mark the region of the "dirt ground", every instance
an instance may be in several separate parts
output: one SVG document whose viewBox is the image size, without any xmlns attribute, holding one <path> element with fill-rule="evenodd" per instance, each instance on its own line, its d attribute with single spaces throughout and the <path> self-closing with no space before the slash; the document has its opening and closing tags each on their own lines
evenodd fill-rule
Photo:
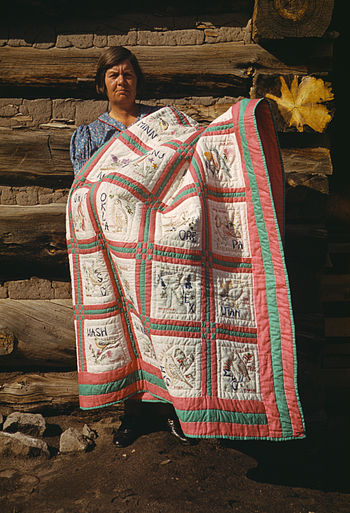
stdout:
<svg viewBox="0 0 350 513">
<path fill-rule="evenodd" d="M 306 439 L 292 442 L 237 441 L 227 443 L 203 439 L 197 444 L 189 447 L 181 445 L 168 433 L 154 427 L 126 449 L 117 449 L 112 444 L 112 430 L 118 423 L 119 413 L 112 408 L 90 412 L 75 410 L 68 414 L 46 417 L 47 431 L 44 437 L 53 455 L 49 460 L 3 458 L 0 462 L 0 512 L 5 513 L 202 513 L 238 512 L 251 513 L 350 513 L 349 463 L 346 448 L 347 430 L 343 421 L 326 429 L 314 429 Z M 60 432 L 70 427 L 81 429 L 86 423 L 99 434 L 94 448 L 91 452 L 76 454 L 58 454 Z"/>
</svg>

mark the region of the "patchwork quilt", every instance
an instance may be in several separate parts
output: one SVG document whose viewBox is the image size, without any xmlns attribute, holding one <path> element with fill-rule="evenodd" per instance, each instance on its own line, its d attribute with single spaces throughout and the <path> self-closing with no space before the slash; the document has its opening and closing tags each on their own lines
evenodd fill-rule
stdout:
<svg viewBox="0 0 350 513">
<path fill-rule="evenodd" d="M 266 100 L 241 100 L 204 129 L 183 113 L 171 107 L 162 108 L 117 134 L 94 155 L 76 177 L 70 192 L 67 208 L 67 241 L 72 281 L 77 353 L 80 404 L 83 409 L 102 407 L 132 397 L 147 401 L 165 401 L 173 405 L 186 435 L 190 437 L 285 440 L 304 437 L 304 424 L 296 385 L 296 360 L 291 302 L 281 240 L 283 232 L 283 170 L 273 122 Z"/>
</svg>

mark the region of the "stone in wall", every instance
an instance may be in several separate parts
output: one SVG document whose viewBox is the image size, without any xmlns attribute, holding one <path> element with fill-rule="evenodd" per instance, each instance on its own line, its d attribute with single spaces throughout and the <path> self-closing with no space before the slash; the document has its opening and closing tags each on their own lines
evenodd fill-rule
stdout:
<svg viewBox="0 0 350 513">
<path fill-rule="evenodd" d="M 34 299 L 46 300 L 51 299 L 71 299 L 71 282 L 61 281 L 51 281 L 35 277 L 25 280 L 18 280 L 5 282 L 0 285 L 0 299 L 15 299 L 19 300 Z"/>
<path fill-rule="evenodd" d="M 7 283 L 1 284 L 0 282 L 0 299 L 6 299 L 8 296 L 8 292 Z"/>
<path fill-rule="evenodd" d="M 54 299 L 55 295 L 54 290 L 50 281 L 48 280 L 42 279 L 35 277 L 33 277 L 28 280 L 20 280 L 8 282 L 7 289 L 8 287 L 8 297 L 11 299 Z"/>
<path fill-rule="evenodd" d="M 20 205 L 24 206 L 41 204 L 60 203 L 66 203 L 69 190 L 68 188 L 56 189 L 34 186 L 22 187 L 0 186 L 0 205 Z"/>
<path fill-rule="evenodd" d="M 69 123 L 73 123 L 75 119 L 75 113 L 76 101 L 70 99 L 52 99 L 52 121 L 59 121 Z"/>
<path fill-rule="evenodd" d="M 17 124 L 15 117 L 19 114 L 19 110 L 21 103 L 22 105 L 23 100 L 19 98 L 0 98 L 0 127 L 10 127 Z"/>
<path fill-rule="evenodd" d="M 162 46 L 191 45 L 202 44 L 204 41 L 204 32 L 201 30 L 191 29 L 193 30 L 182 30 L 160 31 L 142 31 L 138 32 L 137 44 L 147 46 Z"/>
<path fill-rule="evenodd" d="M 1 186 L 0 189 L 0 204 L 5 205 L 16 205 L 17 203 L 16 199 L 16 195 L 13 187 L 5 186 Z"/>
<path fill-rule="evenodd" d="M 61 48 L 74 47 L 84 49 L 93 47 L 94 34 L 92 33 L 77 34 L 73 32 L 74 33 L 68 34 L 58 34 L 56 41 L 56 47 Z"/>
<path fill-rule="evenodd" d="M 98 48 L 103 48 L 107 46 L 108 44 L 108 35 L 104 27 L 98 27 L 96 28 L 96 32 L 94 35 L 93 41 L 93 45 Z"/>
<path fill-rule="evenodd" d="M 246 28 L 238 27 L 214 27 L 212 28 L 207 28 L 204 30 L 205 38 L 205 43 L 218 43 L 235 41 L 246 42 L 247 38 L 251 34 Z"/>
<path fill-rule="evenodd" d="M 26 126 L 37 126 L 42 123 L 46 123 L 51 119 L 52 109 L 51 99 L 38 99 L 32 100 L 24 99 L 22 104 L 20 107 L 20 113 L 26 117 Z"/>
<path fill-rule="evenodd" d="M 54 295 L 55 299 L 69 299 L 72 297 L 71 288 L 71 282 L 53 281 L 52 283 L 52 287 L 54 290 Z"/>
<path fill-rule="evenodd" d="M 110 46 L 133 46 L 137 44 L 138 44 L 137 37 L 138 39 L 138 34 L 136 30 L 132 30 L 124 34 L 109 34 L 107 37 L 107 45 Z"/>
<path fill-rule="evenodd" d="M 66 203 L 69 191 L 69 189 L 59 189 L 55 190 L 48 188 L 40 188 L 38 192 L 38 202 L 39 204 L 62 203 Z"/>
<path fill-rule="evenodd" d="M 30 205 L 34 205 L 38 203 L 38 192 L 36 187 L 26 187 L 25 190 L 20 190 L 16 195 L 16 201 L 17 205 L 27 206 Z"/>
<path fill-rule="evenodd" d="M 75 122 L 76 126 L 89 123 L 97 119 L 97 117 L 107 110 L 108 106 L 108 101 L 94 100 L 84 100 L 86 101 L 77 102 L 76 107 L 76 113 Z"/>
</svg>

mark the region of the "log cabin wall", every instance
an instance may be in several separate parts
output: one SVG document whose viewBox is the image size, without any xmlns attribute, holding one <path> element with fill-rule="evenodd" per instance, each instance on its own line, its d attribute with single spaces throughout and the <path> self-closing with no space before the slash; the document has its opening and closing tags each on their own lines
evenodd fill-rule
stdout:
<svg viewBox="0 0 350 513">
<path fill-rule="evenodd" d="M 275 116 L 286 176 L 286 252 L 296 324 L 297 346 L 299 352 L 301 389 L 306 416 L 312 418 L 322 415 L 324 392 L 321 363 L 324 337 L 324 320 L 320 295 L 320 278 L 323 273 L 327 254 L 326 204 L 332 167 L 330 137 L 334 107 L 332 83 L 333 42 L 336 35 L 332 26 L 333 0 L 288 2 L 256 0 L 205 2 L 192 6 L 182 0 L 171 2 L 149 1 L 146 5 L 137 1 L 127 8 L 108 1 L 90 8 L 82 1 L 70 2 L 7 1 L 0 36 L 0 257 L 0 368 L 4 371 L 22 370 L 41 371 L 75 371 L 75 353 L 68 267 L 65 243 L 65 203 L 73 175 L 69 155 L 69 140 L 74 129 L 81 124 L 93 121 L 108 108 L 107 101 L 96 96 L 93 83 L 97 57 L 108 46 L 125 45 L 138 56 L 146 78 L 146 85 L 141 100 L 152 105 L 173 104 L 201 122 L 207 123 L 222 113 L 233 103 L 244 97 L 268 97 Z"/>
</svg>

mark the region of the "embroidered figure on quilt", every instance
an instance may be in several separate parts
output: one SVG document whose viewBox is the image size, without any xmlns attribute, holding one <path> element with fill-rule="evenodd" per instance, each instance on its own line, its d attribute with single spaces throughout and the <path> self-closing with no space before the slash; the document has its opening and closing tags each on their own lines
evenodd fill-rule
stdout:
<svg viewBox="0 0 350 513">
<path fill-rule="evenodd" d="M 87 338 L 89 341 L 88 347 L 95 364 L 100 364 L 105 363 L 108 359 L 108 363 L 112 363 L 117 362 L 120 358 L 120 343 L 114 341 L 112 344 L 109 339 L 105 339 L 102 337 L 108 337 L 107 326 L 103 326 L 101 327 L 91 328 L 87 328 L 86 333 Z"/>
<path fill-rule="evenodd" d="M 158 287 L 160 290 L 160 298 L 164 300 L 167 309 L 173 309 L 176 311 L 183 310 L 184 306 L 187 314 L 195 314 L 196 310 L 195 295 L 194 289 L 192 283 L 192 277 L 190 273 L 184 272 L 177 272 L 173 274 L 162 270 L 158 275 L 157 282 Z"/>
<path fill-rule="evenodd" d="M 102 192 L 99 199 L 100 209 L 100 221 L 105 231 L 121 234 L 126 234 L 128 230 L 129 220 L 129 216 L 133 216 L 135 210 L 133 205 L 125 199 L 111 193 Z"/>
<path fill-rule="evenodd" d="M 85 218 L 82 206 L 82 202 L 80 201 L 77 208 L 77 227 L 79 231 L 81 231 L 79 230 L 85 231 L 85 226 L 86 228 L 85 222 Z"/>
<path fill-rule="evenodd" d="M 250 311 L 249 308 L 249 294 L 244 285 L 239 287 L 230 279 L 224 279 L 224 278 L 219 281 L 219 296 L 221 300 L 220 307 L 220 315 L 227 318 L 241 319 L 248 319 Z"/>
<path fill-rule="evenodd" d="M 199 222 L 198 215 L 191 215 L 187 212 L 183 212 L 179 215 L 178 213 L 171 216 L 163 216 L 161 225 L 162 229 L 162 236 L 159 243 L 163 244 L 167 243 L 169 239 L 169 236 L 173 235 L 175 239 L 183 241 L 187 241 L 193 243 L 197 243 L 198 226 Z"/>
<path fill-rule="evenodd" d="M 113 163 L 117 165 L 117 167 L 124 167 L 128 165 L 131 161 L 131 159 L 129 159 L 121 158 L 113 154 L 111 154 L 111 159 Z"/>
<path fill-rule="evenodd" d="M 206 169 L 211 171 L 212 175 L 218 174 L 220 170 L 224 172 L 228 177 L 231 177 L 230 169 L 227 165 L 226 160 L 218 151 L 215 147 L 213 149 L 204 152 L 205 161 Z"/>
<path fill-rule="evenodd" d="M 165 152 L 159 149 L 154 149 L 150 152 L 140 158 L 134 162 L 133 172 L 139 175 L 144 178 L 151 176 L 158 170 L 165 156 Z"/>
<path fill-rule="evenodd" d="M 237 391 L 239 386 L 245 381 L 250 381 L 248 370 L 245 362 L 240 356 L 238 352 L 233 351 L 229 359 L 225 360 L 223 368 L 225 377 L 231 377 L 231 385 L 233 390 Z M 252 357 L 251 355 L 245 359 Z"/>
<path fill-rule="evenodd" d="M 134 324 L 137 341 L 140 347 L 140 350 L 142 354 L 142 357 L 151 362 L 153 365 L 157 363 L 157 358 L 152 344 L 150 339 L 147 334 L 145 329 L 141 322 L 138 319 Z"/>
<path fill-rule="evenodd" d="M 167 133 L 170 135 L 176 135 L 177 133 L 181 134 L 183 127 L 180 125 L 174 125 L 172 122 L 172 129 Z M 159 125 L 161 129 L 163 132 L 168 130 L 169 126 L 169 124 L 165 119 L 161 118 L 159 118 Z"/>
<path fill-rule="evenodd" d="M 233 250 L 243 250 L 242 233 L 240 225 L 240 219 L 235 217 L 235 213 L 232 209 L 231 211 L 219 212 L 218 210 L 215 214 L 214 218 L 214 222 L 216 229 L 215 233 L 217 237 L 218 246 L 226 250 L 229 242 Z"/>
<path fill-rule="evenodd" d="M 169 126 L 169 123 L 161 118 L 160 117 L 159 122 L 160 126 L 163 131 L 167 130 Z"/>
<path fill-rule="evenodd" d="M 164 354 L 161 367 L 162 374 L 165 382 L 168 387 L 177 388 L 193 388 L 195 379 L 194 372 L 194 362 L 195 358 L 193 353 L 185 353 L 185 351 L 180 348 L 171 348 Z"/>
<path fill-rule="evenodd" d="M 107 290 L 106 283 L 109 279 L 106 279 L 105 272 L 100 270 L 97 266 L 95 261 L 89 262 L 83 262 L 82 266 L 84 290 L 88 297 L 94 297 L 98 296 L 103 297 L 107 295 Z"/>
<path fill-rule="evenodd" d="M 129 221 L 129 216 L 133 216 L 134 212 L 134 208 L 126 201 L 123 201 L 118 197 L 111 194 L 110 197 L 113 201 L 112 208 L 112 219 L 114 219 L 113 230 L 120 233 L 123 232 L 123 233 L 127 232 Z"/>
<path fill-rule="evenodd" d="M 75 193 L 73 197 L 73 203 L 76 208 L 75 212 L 76 230 L 79 231 L 85 231 L 87 226 L 86 227 L 86 222 L 85 213 L 83 207 L 83 203 L 85 200 L 87 196 L 87 192 L 83 192 L 85 193 Z"/>
</svg>

